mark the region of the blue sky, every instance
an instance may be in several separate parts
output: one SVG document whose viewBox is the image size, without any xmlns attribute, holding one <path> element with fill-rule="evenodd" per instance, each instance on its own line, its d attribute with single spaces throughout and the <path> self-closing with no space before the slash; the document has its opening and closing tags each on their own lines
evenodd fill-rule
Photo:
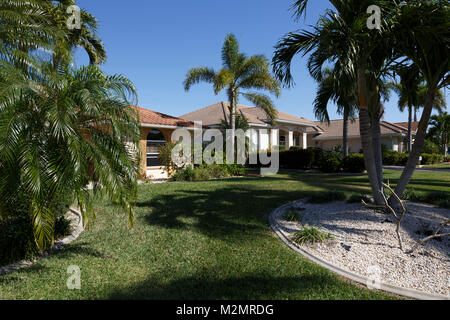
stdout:
<svg viewBox="0 0 450 320">
<path fill-rule="evenodd" d="M 234 32 L 240 43 L 241 51 L 248 55 L 263 54 L 271 60 L 273 53 L 273 47 L 283 35 L 314 23 L 318 17 L 330 4 L 325 0 L 310 1 L 306 20 L 294 21 L 289 10 L 293 0 L 203 0 L 181 1 L 130 0 L 126 2 L 106 0 L 77 0 L 78 5 L 92 13 L 98 18 L 100 25 L 98 33 L 108 52 L 108 62 L 101 67 L 109 74 L 120 73 L 132 80 L 137 88 L 140 106 L 177 116 L 214 103 L 228 100 L 224 94 L 216 96 L 209 84 L 196 85 L 188 92 L 184 91 L 182 83 L 189 68 L 200 66 L 212 67 L 217 70 L 221 68 L 221 47 L 226 34 Z M 316 85 L 310 76 L 305 66 L 306 59 L 298 56 L 293 64 L 293 74 L 297 86 L 290 89 L 283 89 L 281 97 L 277 99 L 273 96 L 277 109 L 282 111 L 315 120 L 312 104 L 315 97 Z M 407 120 L 407 114 L 399 112 L 397 108 L 397 98 L 394 93 L 386 106 L 385 120 L 398 122 Z M 87 56 L 79 50 L 76 62 L 79 65 L 88 63 Z M 335 107 L 330 105 L 330 118 L 335 119 L 341 118 L 334 112 Z M 248 104 L 247 100 L 241 99 L 239 103 Z M 450 96 L 447 91 L 447 102 L 450 102 Z"/>
</svg>

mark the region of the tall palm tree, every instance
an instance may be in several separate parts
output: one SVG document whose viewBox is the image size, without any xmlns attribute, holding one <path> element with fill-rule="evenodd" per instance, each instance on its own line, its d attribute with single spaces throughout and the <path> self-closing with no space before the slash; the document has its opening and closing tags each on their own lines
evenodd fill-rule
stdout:
<svg viewBox="0 0 450 320">
<path fill-rule="evenodd" d="M 442 150 L 445 157 L 447 157 L 448 153 L 448 148 L 450 141 L 450 114 L 446 112 L 439 115 L 434 115 L 431 117 L 429 133 L 428 133 L 432 140 L 438 143 Z"/>
<path fill-rule="evenodd" d="M 328 110 L 328 104 L 331 100 L 336 103 L 338 113 L 343 115 L 343 145 L 344 157 L 348 156 L 348 129 L 349 121 L 355 118 L 357 109 L 356 104 L 356 90 L 354 81 L 351 79 L 346 79 L 343 75 L 328 68 L 323 71 L 314 103 L 314 110 L 316 118 L 320 121 L 330 122 Z"/>
<path fill-rule="evenodd" d="M 36 73 L 25 73 L 4 61 L 0 61 L 0 72 L 6 75 L 0 83 L 0 174 L 2 178 L 0 184 L 0 214 L 9 215 L 7 203 L 14 198 L 19 190 L 25 190 L 30 199 L 29 208 L 34 227 L 34 234 L 37 245 L 41 250 L 50 247 L 53 242 L 55 214 L 52 210 L 50 204 L 61 188 L 67 188 L 74 193 L 81 211 L 86 219 L 93 216 L 92 204 L 93 196 L 104 194 L 128 211 L 130 224 L 132 222 L 136 192 L 136 177 L 138 173 L 138 164 L 133 153 L 126 145 L 138 143 L 139 131 L 136 111 L 131 107 L 127 97 L 135 97 L 135 90 L 133 84 L 121 75 L 106 76 L 95 65 L 74 70 L 66 66 L 60 66 L 56 73 L 50 62 L 41 63 Z M 87 191 L 86 186 L 91 181 L 95 182 L 94 193 Z"/>
<path fill-rule="evenodd" d="M 97 35 L 98 21 L 94 16 L 82 8 L 80 12 L 81 18 L 81 28 L 71 30 L 67 28 L 67 21 L 68 17 L 67 10 L 68 6 L 76 5 L 76 0 L 43 0 L 45 9 L 50 18 L 52 25 L 65 32 L 65 36 L 55 38 L 53 50 L 53 63 L 56 68 L 62 60 L 71 58 L 73 49 L 79 47 L 83 49 L 89 56 L 90 64 L 101 64 L 106 62 L 107 56 L 106 51 L 102 42 Z"/>
<path fill-rule="evenodd" d="M 287 35 L 277 44 L 273 62 L 276 76 L 288 85 L 292 84 L 291 63 L 296 54 L 310 55 L 308 62 L 309 71 L 314 78 L 320 77 L 323 67 L 328 63 L 339 63 L 341 69 L 355 78 L 358 93 L 357 102 L 359 113 L 361 138 L 366 167 L 376 204 L 384 204 L 382 173 L 380 130 L 380 121 L 382 113 L 381 102 L 380 81 L 389 74 L 390 70 L 405 58 L 415 64 L 424 76 L 428 87 L 426 103 L 413 150 L 396 191 L 401 196 L 411 177 L 423 146 L 424 136 L 429 119 L 434 93 L 448 83 L 448 61 L 449 57 L 448 46 L 449 31 L 448 24 L 449 18 L 448 1 L 438 0 L 425 2 L 416 0 L 398 2 L 394 1 L 330 0 L 334 8 L 322 15 L 312 31 L 305 30 Z M 382 10 L 380 29 L 369 30 L 366 25 L 369 16 L 366 12 L 370 5 L 378 5 Z M 298 0 L 293 7 L 298 17 L 302 16 L 306 11 L 308 0 Z"/>
<path fill-rule="evenodd" d="M 24 70 L 32 68 L 36 60 L 27 52 L 41 48 L 51 50 L 53 37 L 63 37 L 64 33 L 55 26 L 50 23 L 49 17 L 41 0 L 2 0 L 0 3 L 0 59 L 8 61 Z"/>
<path fill-rule="evenodd" d="M 393 88 L 399 97 L 398 106 L 400 111 L 404 112 L 407 107 L 408 110 L 408 134 L 407 151 L 411 153 L 412 147 L 412 129 L 413 111 L 417 108 L 418 104 L 418 93 L 420 84 L 423 80 L 418 69 L 414 64 L 410 66 L 403 66 L 398 69 L 398 74 L 400 78 L 400 82 L 394 84 Z"/>
<path fill-rule="evenodd" d="M 393 88 L 399 97 L 398 106 L 400 111 L 404 112 L 406 108 L 408 111 L 408 152 L 412 151 L 412 130 L 413 112 L 414 114 L 414 122 L 417 122 L 417 110 L 425 105 L 426 94 L 427 90 L 424 80 L 421 76 L 418 69 L 415 65 L 410 66 L 402 66 L 397 72 L 400 77 L 400 82 L 393 84 Z M 433 109 L 434 109 L 441 114 L 446 107 L 446 103 L 444 94 L 442 90 L 438 90 L 434 96 Z"/>
<path fill-rule="evenodd" d="M 436 96 L 439 90 L 450 85 L 450 44 L 448 40 L 450 37 L 450 30 L 449 26 L 450 16 L 450 7 L 448 1 L 444 0 L 426 1 L 411 0 L 404 5 L 399 6 L 399 11 L 395 29 L 396 33 L 401 36 L 395 45 L 396 49 L 403 55 L 410 59 L 419 69 L 425 80 L 426 88 L 423 111 L 412 149 L 404 170 L 397 184 L 395 191 L 397 195 L 402 196 L 413 174 L 423 148 L 426 134 Z"/>
<path fill-rule="evenodd" d="M 357 90 L 357 96 L 356 100 L 359 113 L 361 138 L 366 167 L 375 201 L 378 205 L 384 203 L 382 180 L 381 146 L 379 122 L 382 114 L 380 89 L 379 84 L 386 68 L 386 62 L 393 56 L 392 44 L 387 42 L 392 26 L 392 18 L 396 4 L 390 1 L 340 0 L 329 0 L 335 10 L 327 10 L 325 14 L 320 17 L 316 25 L 312 27 L 312 31 L 304 30 L 286 35 L 277 45 L 273 60 L 274 71 L 278 79 L 289 85 L 293 84 L 291 69 L 292 60 L 297 54 L 310 55 L 308 61 L 308 68 L 312 77 L 320 82 L 323 67 L 331 64 L 349 79 L 354 79 Z M 368 18 L 367 9 L 370 5 L 377 5 L 384 9 L 381 24 L 381 30 L 370 30 L 365 26 Z M 306 11 L 308 0 L 297 0 L 293 8 L 297 17 L 301 17 Z"/>
<path fill-rule="evenodd" d="M 242 92 L 242 90 L 267 90 L 279 98 L 280 92 L 280 83 L 272 77 L 269 68 L 269 61 L 262 55 L 256 55 L 248 57 L 244 54 L 239 52 L 239 46 L 238 42 L 233 34 L 228 34 L 225 39 L 222 50 L 222 58 L 223 68 L 216 72 L 214 69 L 205 67 L 194 68 L 189 70 L 184 81 L 184 86 L 186 91 L 190 90 L 192 85 L 201 82 L 206 82 L 212 84 L 216 95 L 225 89 L 227 93 L 230 105 L 230 120 L 231 136 L 235 138 L 236 120 L 236 108 L 240 96 L 243 96 L 257 106 L 262 108 L 268 116 L 269 120 L 273 123 L 277 117 L 277 113 L 273 103 L 269 97 L 263 94 L 256 92 Z M 231 139 L 232 150 L 234 150 L 234 139 Z"/>
</svg>

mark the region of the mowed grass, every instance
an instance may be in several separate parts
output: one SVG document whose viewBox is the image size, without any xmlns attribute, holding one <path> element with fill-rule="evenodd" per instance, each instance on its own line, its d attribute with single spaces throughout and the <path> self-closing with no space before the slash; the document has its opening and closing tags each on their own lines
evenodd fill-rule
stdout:
<svg viewBox="0 0 450 320">
<path fill-rule="evenodd" d="M 440 169 L 450 169 L 450 163 L 442 163 L 438 164 L 430 165 L 423 166 L 423 168 L 427 168 Z"/>
<path fill-rule="evenodd" d="M 353 193 L 369 192 L 366 175 L 340 176 L 324 174 L 307 174 L 287 171 L 273 177 L 259 178 L 241 178 L 191 183 L 171 183 L 140 186 L 134 229 L 128 229 L 126 214 L 114 210 L 107 200 L 96 204 L 97 220 L 93 226 L 82 234 L 79 239 L 60 252 L 40 260 L 31 267 L 0 277 L 0 299 L 383 299 L 392 297 L 381 292 L 369 290 L 341 279 L 289 249 L 271 230 L 267 221 L 268 214 L 277 207 L 287 202 L 306 197 L 314 193 L 332 189 Z M 450 192 L 450 174 L 430 172 L 417 172 L 411 185 L 419 191 L 437 190 Z M 66 285 L 68 277 L 67 268 L 75 264 L 81 268 L 81 290 L 68 290 Z M 385 175 L 393 185 L 401 172 L 387 171 Z"/>
</svg>

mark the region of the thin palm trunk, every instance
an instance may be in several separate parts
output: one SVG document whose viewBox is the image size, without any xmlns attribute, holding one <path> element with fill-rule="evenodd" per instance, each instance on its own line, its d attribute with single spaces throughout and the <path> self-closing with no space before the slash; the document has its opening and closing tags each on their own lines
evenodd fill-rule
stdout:
<svg viewBox="0 0 450 320">
<path fill-rule="evenodd" d="M 232 158 L 230 158 L 231 154 L 230 153 L 228 161 L 232 161 L 234 164 L 235 158 L 235 140 L 236 120 L 236 100 L 232 92 L 230 95 L 230 127 L 231 129 L 230 134 L 231 132 L 230 141 L 230 148 L 232 151 Z"/>
<path fill-rule="evenodd" d="M 409 154 L 410 153 L 412 149 L 412 116 L 413 108 L 410 104 L 408 107 L 408 144 L 407 150 Z"/>
<path fill-rule="evenodd" d="M 345 107 L 344 113 L 343 132 L 343 147 L 344 157 L 346 157 L 349 155 L 348 140 L 348 124 L 349 108 L 347 107 Z"/>
<path fill-rule="evenodd" d="M 357 70 L 358 92 L 358 103 L 360 119 L 360 131 L 362 147 L 364 154 L 365 164 L 374 198 L 376 204 L 383 204 L 384 200 L 382 195 L 378 177 L 372 140 L 372 134 L 368 104 L 367 81 L 366 83 L 365 66 L 359 66 Z"/>
<path fill-rule="evenodd" d="M 420 157 L 424 144 L 426 133 L 430 119 L 433 107 L 434 94 L 430 89 L 427 95 L 425 105 L 416 135 L 415 141 L 412 148 L 409 158 L 395 190 L 395 193 L 401 198 L 413 174 Z"/>
<path fill-rule="evenodd" d="M 383 187 L 382 155 L 381 146 L 381 131 L 380 127 L 381 111 L 379 105 L 379 100 L 377 109 L 372 115 L 372 119 L 371 123 L 372 127 L 372 145 L 373 151 L 376 170 L 378 184 L 380 189 L 384 188 Z"/>
</svg>

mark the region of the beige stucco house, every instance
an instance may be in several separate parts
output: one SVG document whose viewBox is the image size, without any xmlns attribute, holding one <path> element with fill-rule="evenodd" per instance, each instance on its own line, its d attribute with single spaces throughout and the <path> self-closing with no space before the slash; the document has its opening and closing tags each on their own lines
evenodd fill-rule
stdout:
<svg viewBox="0 0 450 320">
<path fill-rule="evenodd" d="M 308 130 L 317 126 L 313 121 L 302 117 L 298 117 L 278 110 L 278 117 L 276 126 L 271 126 L 268 122 L 267 116 L 261 108 L 237 104 L 237 112 L 247 119 L 250 129 L 247 133 L 248 138 L 253 142 L 253 146 L 258 150 L 267 150 L 274 146 L 282 146 L 288 149 L 294 146 L 305 148 L 312 145 L 308 145 Z M 179 117 L 192 122 L 197 121 L 201 122 L 203 127 L 215 128 L 219 128 L 224 120 L 229 122 L 230 106 L 229 102 L 220 102 L 194 111 Z"/>
</svg>

